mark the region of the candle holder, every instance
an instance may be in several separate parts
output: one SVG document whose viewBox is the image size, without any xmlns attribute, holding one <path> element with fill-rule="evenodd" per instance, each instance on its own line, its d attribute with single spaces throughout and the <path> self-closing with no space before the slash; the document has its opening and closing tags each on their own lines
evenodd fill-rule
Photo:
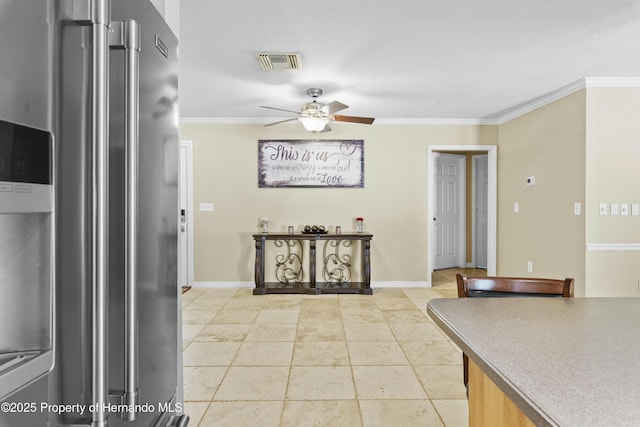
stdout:
<svg viewBox="0 0 640 427">
<path fill-rule="evenodd" d="M 268 218 L 264 217 L 263 217 L 259 219 L 259 228 L 262 234 L 263 233 L 268 233 L 268 222 L 269 222 Z"/>
</svg>

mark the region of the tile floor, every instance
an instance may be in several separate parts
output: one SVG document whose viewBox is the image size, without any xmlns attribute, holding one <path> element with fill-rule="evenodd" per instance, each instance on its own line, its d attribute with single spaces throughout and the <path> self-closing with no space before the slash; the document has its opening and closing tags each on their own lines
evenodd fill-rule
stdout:
<svg viewBox="0 0 640 427">
<path fill-rule="evenodd" d="M 468 426 L 467 400 L 462 382 L 461 352 L 439 329 L 426 314 L 426 304 L 431 298 L 456 297 L 455 274 L 459 269 L 434 272 L 432 288 L 392 288 L 374 289 L 374 295 L 323 295 L 319 296 L 285 295 L 253 296 L 251 288 L 217 289 L 194 288 L 183 294 L 183 349 L 185 410 L 191 417 L 190 426 L 296 426 L 343 426 L 347 427 L 418 426 Z M 464 270 L 470 275 L 484 274 L 483 270 Z"/>
</svg>

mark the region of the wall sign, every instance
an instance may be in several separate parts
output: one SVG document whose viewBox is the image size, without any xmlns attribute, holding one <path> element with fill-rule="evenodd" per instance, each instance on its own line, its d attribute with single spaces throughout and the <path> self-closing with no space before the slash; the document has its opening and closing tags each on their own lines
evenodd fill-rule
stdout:
<svg viewBox="0 0 640 427">
<path fill-rule="evenodd" d="M 364 187 L 364 140 L 258 140 L 258 167 L 259 187 Z"/>
</svg>

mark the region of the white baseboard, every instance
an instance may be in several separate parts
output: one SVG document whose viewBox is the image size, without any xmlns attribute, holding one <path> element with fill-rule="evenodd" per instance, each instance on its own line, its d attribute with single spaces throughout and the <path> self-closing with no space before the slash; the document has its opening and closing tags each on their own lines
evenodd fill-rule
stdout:
<svg viewBox="0 0 640 427">
<path fill-rule="evenodd" d="M 431 288 L 431 281 L 375 281 L 371 283 L 371 288 Z M 192 286 L 195 288 L 251 288 L 255 287 L 255 282 L 194 282 Z"/>
<path fill-rule="evenodd" d="M 251 288 L 255 287 L 255 282 L 194 282 L 193 285 L 194 288 Z"/>
<path fill-rule="evenodd" d="M 372 288 L 431 288 L 431 281 L 374 281 L 370 284 Z"/>
</svg>

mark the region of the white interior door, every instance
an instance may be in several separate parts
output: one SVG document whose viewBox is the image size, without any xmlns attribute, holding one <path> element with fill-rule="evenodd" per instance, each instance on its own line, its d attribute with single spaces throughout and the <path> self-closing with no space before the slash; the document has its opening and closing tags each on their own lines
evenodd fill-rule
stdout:
<svg viewBox="0 0 640 427">
<path fill-rule="evenodd" d="M 475 224 L 475 255 L 476 267 L 482 268 L 486 268 L 488 264 L 488 207 L 488 185 L 489 181 L 488 160 L 488 155 L 476 155 L 473 157 L 475 164 L 475 198 L 475 213 L 476 217 Z"/>
<path fill-rule="evenodd" d="M 434 269 L 441 269 L 461 266 L 461 257 L 464 252 L 464 212 L 464 189 L 465 176 L 464 172 L 465 156 L 437 153 L 435 159 L 434 181 L 435 185 L 434 204 Z"/>
<path fill-rule="evenodd" d="M 193 280 L 192 267 L 193 260 L 192 255 L 192 215 L 191 211 L 192 203 L 192 145 L 191 141 L 181 141 L 180 146 L 179 207 L 178 218 L 179 241 L 178 244 L 179 251 L 178 274 L 178 282 L 179 286 L 191 286 Z"/>
<path fill-rule="evenodd" d="M 433 220 L 435 211 L 435 159 L 441 151 L 467 153 L 472 152 L 488 154 L 488 236 L 487 275 L 494 277 L 497 273 L 497 264 L 496 260 L 497 244 L 497 153 L 498 149 L 496 145 L 427 145 L 428 172 L 427 177 L 427 189 L 428 195 L 427 218 L 428 222 L 427 235 L 427 286 L 432 287 L 431 274 L 435 268 L 435 224 Z"/>
</svg>

